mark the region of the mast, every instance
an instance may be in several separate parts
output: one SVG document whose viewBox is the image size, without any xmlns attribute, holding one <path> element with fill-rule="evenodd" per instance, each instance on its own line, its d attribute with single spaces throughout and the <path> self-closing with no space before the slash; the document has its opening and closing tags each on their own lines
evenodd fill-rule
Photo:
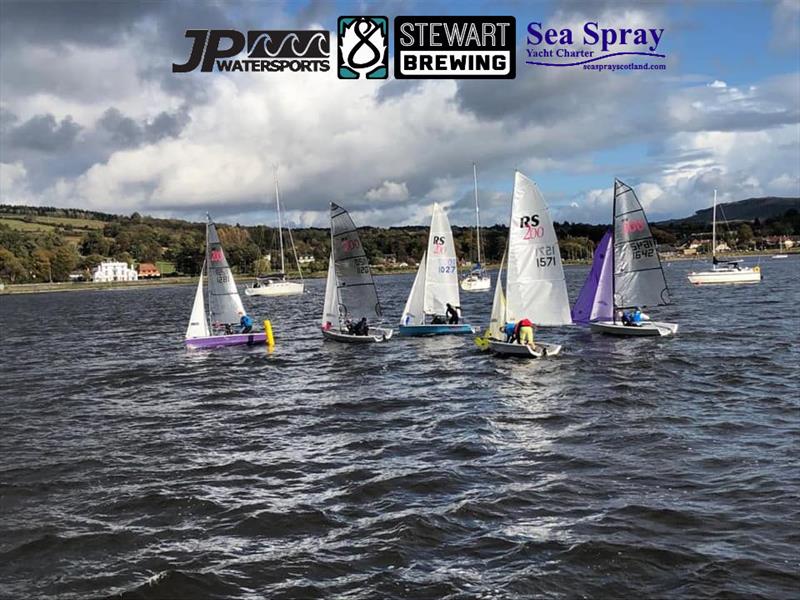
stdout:
<svg viewBox="0 0 800 600">
<path fill-rule="evenodd" d="M 208 276 L 209 271 L 208 270 L 210 258 L 209 251 L 208 235 L 209 225 L 211 221 L 210 215 L 207 211 L 206 235 L 205 246 L 205 260 L 201 269 L 201 279 L 202 277 L 202 269 L 206 268 Z M 210 287 L 207 280 L 206 287 L 206 307 L 205 311 L 208 319 L 213 324 L 213 320 L 210 319 L 211 304 L 210 293 Z"/>
<path fill-rule="evenodd" d="M 281 273 L 285 275 L 285 265 L 282 232 L 282 224 L 280 204 L 279 193 L 279 188 L 277 174 L 277 167 L 273 167 L 275 184 L 276 202 L 278 218 L 279 240 L 280 249 Z"/>
<path fill-rule="evenodd" d="M 610 249 L 612 254 L 611 261 L 612 269 L 611 273 L 612 287 L 612 315 L 613 323 L 616 324 L 616 263 L 615 259 L 616 235 L 616 211 L 617 191 L 618 181 L 615 177 L 614 188 L 614 194 L 612 206 L 612 236 Z"/>
<path fill-rule="evenodd" d="M 714 196 L 712 216 L 712 260 L 715 256 L 716 250 L 716 217 L 717 195 L 717 191 L 718 190 L 714 189 Z"/>
<path fill-rule="evenodd" d="M 478 265 L 482 266 L 481 259 L 481 250 L 480 227 L 480 219 L 478 197 L 477 177 L 476 164 L 477 163 L 473 162 L 474 190 L 476 213 L 476 231 L 477 249 Z"/>
</svg>

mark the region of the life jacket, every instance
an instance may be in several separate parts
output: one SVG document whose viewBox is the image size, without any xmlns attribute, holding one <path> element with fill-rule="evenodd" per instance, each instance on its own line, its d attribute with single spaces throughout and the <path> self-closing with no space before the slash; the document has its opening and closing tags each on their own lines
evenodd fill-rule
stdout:
<svg viewBox="0 0 800 600">
<path fill-rule="evenodd" d="M 525 327 L 533 327 L 533 323 L 529 320 L 525 318 L 519 321 L 518 325 L 520 328 Z"/>
</svg>

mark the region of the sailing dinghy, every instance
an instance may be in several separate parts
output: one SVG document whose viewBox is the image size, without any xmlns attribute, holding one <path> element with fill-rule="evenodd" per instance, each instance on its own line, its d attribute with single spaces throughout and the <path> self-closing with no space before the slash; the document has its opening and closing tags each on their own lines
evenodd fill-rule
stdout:
<svg viewBox="0 0 800 600">
<path fill-rule="evenodd" d="M 389 340 L 393 333 L 393 329 L 370 325 L 370 322 L 382 322 L 382 311 L 369 265 L 369 261 L 364 251 L 355 225 L 347 211 L 331 202 L 331 252 L 327 277 L 325 298 L 321 326 L 323 337 L 328 340 L 349 343 L 374 343 Z M 367 318 L 368 330 L 366 334 L 358 335 L 352 332 L 352 326 L 363 318 Z"/>
<path fill-rule="evenodd" d="M 532 344 L 506 343 L 502 331 L 505 324 L 527 318 L 538 326 L 551 326 L 568 325 L 572 323 L 565 280 L 556 233 L 546 203 L 536 184 L 521 173 L 516 171 L 515 177 L 509 233 L 505 295 L 502 289 L 502 276 L 498 275 L 492 309 L 488 341 L 490 350 L 499 355 L 535 358 L 557 355 L 561 350 L 561 345 L 549 343 L 536 342 Z"/>
<path fill-rule="evenodd" d="M 591 270 L 573 309 L 572 316 L 575 322 L 589 324 L 592 331 L 614 335 L 635 336 L 667 336 L 677 333 L 678 324 L 651 321 L 646 318 L 637 325 L 627 325 L 617 318 L 622 310 L 669 304 L 669 292 L 655 242 L 643 209 L 633 189 L 619 180 L 615 180 L 614 201 L 614 221 L 613 230 L 607 232 L 596 249 Z"/>
<path fill-rule="evenodd" d="M 209 348 L 222 346 L 266 344 L 267 332 L 233 333 L 239 326 L 241 317 L 246 314 L 217 232 L 216 227 L 209 215 L 206 227 L 206 258 L 203 265 L 185 338 L 186 346 L 192 348 Z M 208 312 L 204 296 L 203 276 L 205 270 L 207 277 Z"/>
<path fill-rule="evenodd" d="M 423 255 L 400 321 L 399 332 L 401 336 L 417 336 L 476 333 L 473 327 L 464 323 L 448 324 L 444 319 L 449 304 L 460 314 L 460 305 L 457 261 L 452 231 L 447 216 L 438 204 L 434 202 L 427 249 Z M 432 323 L 427 321 L 427 317 L 433 317 Z"/>
</svg>

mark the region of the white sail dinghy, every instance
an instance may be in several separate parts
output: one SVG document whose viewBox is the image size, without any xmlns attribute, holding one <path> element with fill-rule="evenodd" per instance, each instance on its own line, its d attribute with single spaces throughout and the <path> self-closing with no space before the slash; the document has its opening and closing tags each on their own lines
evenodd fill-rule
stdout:
<svg viewBox="0 0 800 600">
<path fill-rule="evenodd" d="M 457 260 L 451 227 L 446 214 L 436 202 L 433 207 L 427 250 L 422 258 L 400 321 L 399 332 L 400 336 L 422 336 L 456 334 L 473 334 L 476 330 L 468 324 L 460 322 L 460 304 Z M 450 323 L 446 315 L 448 310 L 455 311 L 459 322 Z"/>
<path fill-rule="evenodd" d="M 497 355 L 531 358 L 539 358 L 558 355 L 562 349 L 561 345 L 536 341 L 528 344 L 506 342 L 503 330 L 506 324 L 527 318 L 536 326 L 556 326 L 572 324 L 566 285 L 558 242 L 549 210 L 536 184 L 521 173 L 516 172 L 513 193 L 508 245 L 507 270 L 505 294 L 502 287 L 502 265 L 496 284 L 489 329 L 483 343 L 488 342 L 488 348 Z M 480 348 L 482 341 L 476 340 Z"/>
<path fill-rule="evenodd" d="M 356 227 L 347 211 L 338 205 L 331 203 L 331 252 L 327 277 L 321 328 L 324 339 L 340 342 L 361 344 L 387 341 L 392 337 L 393 329 L 382 327 L 382 311 L 369 265 L 369 261 L 363 249 Z M 365 327 L 360 326 L 365 319 Z"/>
</svg>

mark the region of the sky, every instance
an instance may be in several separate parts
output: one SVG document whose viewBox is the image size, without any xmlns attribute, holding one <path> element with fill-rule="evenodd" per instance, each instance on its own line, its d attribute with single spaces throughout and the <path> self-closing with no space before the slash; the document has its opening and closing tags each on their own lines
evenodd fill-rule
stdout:
<svg viewBox="0 0 800 600">
<path fill-rule="evenodd" d="M 331 200 L 350 209 L 359 224 L 385 226 L 427 223 L 433 201 L 445 205 L 454 225 L 474 222 L 472 163 L 477 163 L 482 222 L 506 223 L 515 168 L 537 181 L 557 221 L 609 223 L 614 177 L 634 187 L 651 220 L 687 216 L 710 205 L 715 187 L 722 202 L 758 196 L 800 196 L 800 0 L 625 2 L 607 1 L 447 2 L 402 0 L 377 2 L 312 1 L 180 2 L 0 2 L 0 203 L 72 207 L 108 212 L 201 219 L 207 210 L 220 221 L 252 225 L 275 223 L 273 166 L 277 165 L 285 220 L 295 226 L 327 226 Z M 349 81 L 336 78 L 335 33 L 338 15 L 497 14 L 517 17 L 517 77 L 512 80 L 396 80 L 370 80 Z M 187 62 L 191 42 L 183 36 L 187 28 L 254 30 L 331 29 L 333 58 L 329 73 L 172 73 L 172 63 Z M 666 54 L 667 70 L 604 72 L 525 65 L 528 22 L 577 29 L 588 20 L 606 27 L 664 28 L 658 51 Z"/>
</svg>

